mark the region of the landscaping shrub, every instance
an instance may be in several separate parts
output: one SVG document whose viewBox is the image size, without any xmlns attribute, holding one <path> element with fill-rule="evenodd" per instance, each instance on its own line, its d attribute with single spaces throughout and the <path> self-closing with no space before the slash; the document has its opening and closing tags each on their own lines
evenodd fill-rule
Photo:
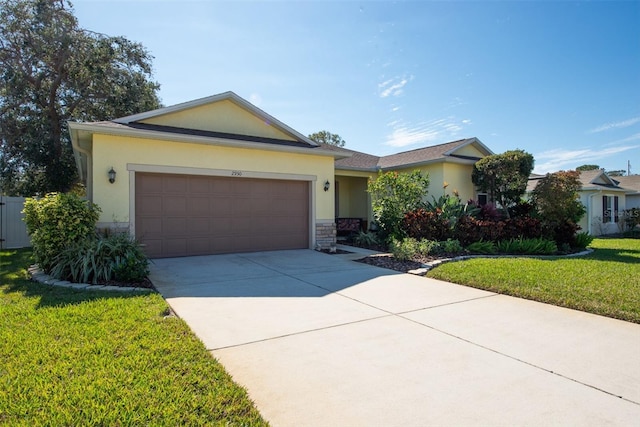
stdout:
<svg viewBox="0 0 640 427">
<path fill-rule="evenodd" d="M 500 241 L 503 235 L 504 221 L 493 221 L 476 219 L 469 216 L 464 216 L 458 221 L 454 236 L 464 245 L 468 245 L 474 242 L 483 240 L 488 241 Z"/>
<path fill-rule="evenodd" d="M 494 205 L 490 203 L 486 203 L 480 207 L 480 211 L 473 217 L 481 220 L 496 221 L 501 220 L 504 216 Z"/>
<path fill-rule="evenodd" d="M 371 196 L 374 219 L 380 228 L 380 232 L 382 240 L 404 238 L 405 234 L 401 227 L 403 218 L 405 213 L 420 208 L 424 197 L 427 193 L 429 184 L 429 177 L 417 170 L 410 173 L 401 173 L 393 172 L 379 173 L 377 179 L 369 181 L 367 190 Z"/>
<path fill-rule="evenodd" d="M 441 247 L 438 241 L 433 240 L 423 239 L 418 242 L 418 253 L 425 256 L 432 255 L 436 255 L 441 253 Z"/>
<path fill-rule="evenodd" d="M 353 242 L 356 246 L 363 247 L 367 248 L 374 247 L 380 244 L 378 237 L 375 233 L 369 232 L 360 231 L 360 232 L 352 237 Z"/>
<path fill-rule="evenodd" d="M 480 241 L 474 242 L 468 245 L 466 248 L 469 252 L 477 254 L 495 254 L 497 250 L 494 242 L 488 241 L 484 241 Z"/>
<path fill-rule="evenodd" d="M 640 225 L 640 208 L 632 208 L 624 211 L 624 220 L 625 224 L 630 230 L 634 230 L 638 226 Z"/>
<path fill-rule="evenodd" d="M 594 238 L 595 237 L 586 232 L 580 232 L 582 233 L 577 233 L 575 237 L 575 248 L 580 249 L 584 249 L 591 244 Z"/>
<path fill-rule="evenodd" d="M 581 227 L 571 220 L 567 219 L 561 222 L 553 223 L 547 222 L 545 229 L 546 230 L 545 235 L 554 240 L 558 246 L 572 247 L 576 247 L 576 236 Z"/>
<path fill-rule="evenodd" d="M 33 252 L 35 260 L 44 271 L 50 271 L 55 257 L 69 245 L 81 242 L 94 233 L 101 209 L 97 206 L 73 193 L 51 193 L 40 199 L 26 198 L 23 213 L 28 232 L 31 237 Z"/>
<path fill-rule="evenodd" d="M 415 239 L 443 240 L 451 236 L 450 225 L 449 221 L 442 214 L 442 210 L 430 211 L 423 209 L 418 209 L 405 213 L 403 218 L 401 228 L 406 235 Z"/>
<path fill-rule="evenodd" d="M 446 241 L 439 242 L 440 247 L 442 251 L 443 252 L 447 254 L 457 254 L 463 252 L 464 250 L 462 246 L 458 240 L 451 239 L 447 239 Z"/>
<path fill-rule="evenodd" d="M 417 255 L 418 251 L 418 241 L 413 238 L 407 238 L 400 240 L 392 239 L 390 243 L 389 248 L 393 256 L 397 259 L 401 261 L 411 260 Z"/>
<path fill-rule="evenodd" d="M 543 255 L 552 255 L 558 251 L 558 247 L 554 241 L 542 238 L 535 238 L 531 239 L 521 238 L 505 240 L 496 243 L 496 248 L 499 253 L 512 254 Z"/>
<path fill-rule="evenodd" d="M 498 221 L 484 220 L 476 219 L 469 216 L 463 216 L 458 222 L 454 235 L 463 245 L 467 246 L 474 242 L 483 241 L 490 241 L 495 242 L 523 237 L 526 238 L 536 238 L 543 236 L 543 229 L 541 221 L 537 218 L 527 217 L 510 218 Z"/>
<path fill-rule="evenodd" d="M 140 282 L 149 274 L 148 261 L 139 244 L 127 234 L 115 234 L 110 236 L 100 237 L 89 237 L 71 244 L 54 257 L 50 274 L 60 280 L 67 280 L 79 283 L 104 283 L 114 280 L 124 282 Z"/>
<path fill-rule="evenodd" d="M 430 256 L 442 254 L 454 255 L 464 251 L 458 240 L 449 239 L 442 241 L 429 240 L 427 239 L 419 240 L 408 237 L 402 240 L 392 240 L 390 247 L 391 252 L 396 259 L 404 261 L 413 259 L 419 256 Z"/>
</svg>

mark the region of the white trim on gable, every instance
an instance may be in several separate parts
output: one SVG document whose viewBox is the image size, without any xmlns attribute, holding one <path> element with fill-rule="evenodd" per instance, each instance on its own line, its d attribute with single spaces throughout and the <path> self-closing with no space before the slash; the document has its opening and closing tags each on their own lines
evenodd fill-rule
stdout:
<svg viewBox="0 0 640 427">
<path fill-rule="evenodd" d="M 232 91 L 228 91 L 223 93 L 182 103 L 150 111 L 140 113 L 116 119 L 112 122 L 127 124 L 144 120 L 201 106 L 225 100 L 229 100 L 247 111 L 272 125 L 283 132 L 303 142 L 313 146 L 319 146 L 319 144 L 291 128 L 285 124 L 239 96 Z"/>
<path fill-rule="evenodd" d="M 457 151 L 469 145 L 473 145 L 474 144 L 478 146 L 482 151 L 484 151 L 486 156 L 495 154 L 485 145 L 481 141 L 475 137 L 467 138 L 466 142 L 444 153 L 445 156 L 449 156 L 453 154 Z"/>
</svg>

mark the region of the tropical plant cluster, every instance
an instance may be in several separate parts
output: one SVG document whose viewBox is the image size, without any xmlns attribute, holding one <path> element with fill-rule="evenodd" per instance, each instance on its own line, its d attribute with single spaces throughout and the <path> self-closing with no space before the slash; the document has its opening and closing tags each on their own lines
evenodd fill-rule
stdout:
<svg viewBox="0 0 640 427">
<path fill-rule="evenodd" d="M 135 283 L 144 280 L 149 273 L 148 260 L 138 242 L 126 233 L 98 233 L 95 228 L 101 211 L 99 207 L 73 193 L 51 193 L 40 199 L 30 198 L 25 200 L 24 214 L 28 232 L 31 237 L 34 257 L 37 264 L 48 274 L 57 279 L 80 283 L 105 283 L 113 281 Z"/>
<path fill-rule="evenodd" d="M 395 172 L 380 174 L 377 181 L 370 183 L 369 188 L 374 204 L 374 216 L 382 231 L 379 236 L 385 242 L 395 257 L 402 260 L 446 254 L 453 255 L 461 253 L 550 255 L 585 248 L 591 243 L 592 237 L 586 233 L 578 233 L 580 228 L 577 224 L 585 211 L 577 196 L 579 185 L 577 172 L 560 172 L 548 175 L 541 179 L 529 202 L 521 198 L 524 194 L 523 188 L 518 201 L 509 201 L 507 207 L 498 209 L 493 203 L 481 205 L 472 200 L 463 202 L 456 192 L 425 201 L 429 179 L 416 171 L 410 174 L 399 174 Z M 530 169 L 528 162 L 523 169 Z"/>
</svg>

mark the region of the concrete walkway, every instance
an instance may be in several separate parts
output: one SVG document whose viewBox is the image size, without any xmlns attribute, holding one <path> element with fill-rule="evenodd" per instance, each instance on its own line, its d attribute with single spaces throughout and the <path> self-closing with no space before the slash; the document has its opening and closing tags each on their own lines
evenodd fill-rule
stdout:
<svg viewBox="0 0 640 427">
<path fill-rule="evenodd" d="M 638 425 L 640 418 L 640 329 L 639 325 L 369 266 L 347 260 L 352 257 L 301 250 L 154 260 L 150 278 L 177 314 L 186 322 L 237 382 L 246 387 L 262 415 L 275 426 L 576 425 L 585 426 Z"/>
</svg>

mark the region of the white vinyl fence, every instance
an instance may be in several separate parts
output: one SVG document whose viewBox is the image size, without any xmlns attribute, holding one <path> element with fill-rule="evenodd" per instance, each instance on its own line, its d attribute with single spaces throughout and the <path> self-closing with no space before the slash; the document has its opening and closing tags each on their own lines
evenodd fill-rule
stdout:
<svg viewBox="0 0 640 427">
<path fill-rule="evenodd" d="M 26 225 L 22 219 L 24 215 L 20 212 L 23 210 L 25 197 L 8 197 L 0 195 L 0 249 L 9 249 L 27 247 L 32 246 L 26 229 Z"/>
</svg>

